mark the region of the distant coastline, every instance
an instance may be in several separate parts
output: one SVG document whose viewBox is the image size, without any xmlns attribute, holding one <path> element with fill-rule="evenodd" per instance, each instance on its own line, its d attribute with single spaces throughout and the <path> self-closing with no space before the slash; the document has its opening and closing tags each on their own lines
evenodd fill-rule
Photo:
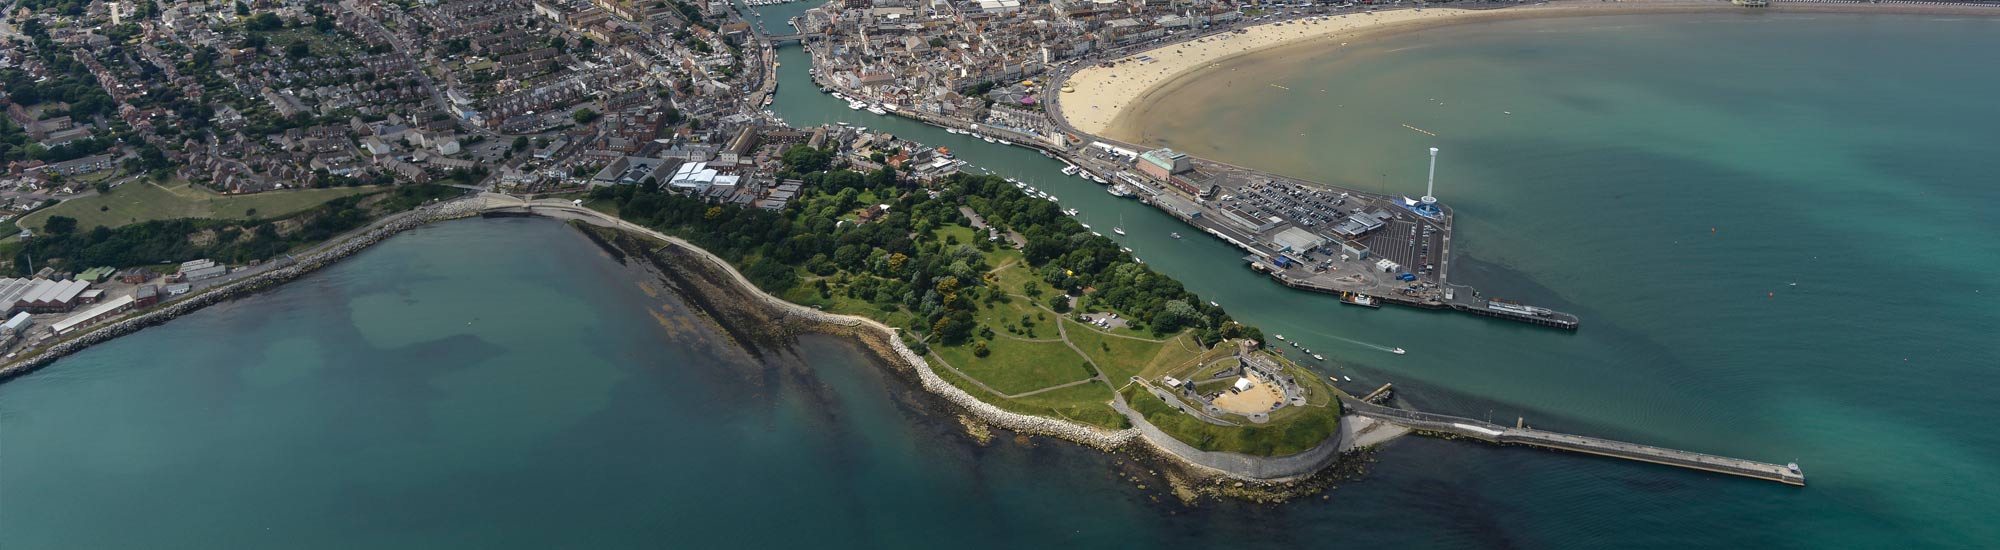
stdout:
<svg viewBox="0 0 2000 550">
<path fill-rule="evenodd" d="M 1486 9 L 1433 8 L 1388 10 L 1328 16 L 1323 21 L 1308 23 L 1297 20 L 1254 26 L 1240 33 L 1172 43 L 1119 57 L 1111 67 L 1095 65 L 1074 70 L 1054 85 L 1070 87 L 1073 91 L 1062 93 L 1058 106 L 1062 119 L 1081 133 L 1132 143 L 1143 143 L 1142 124 L 1153 102 L 1215 72 L 1226 72 L 1231 64 L 1318 54 L 1355 42 L 1452 25 L 1517 19 L 1614 15 L 1719 13 L 1723 12 L 1937 14 L 2000 17 L 2000 6 L 1971 5 L 1773 2 L 1769 7 L 1749 8 L 1722 1 L 1644 0 L 1617 2 L 1570 1 Z"/>
</svg>

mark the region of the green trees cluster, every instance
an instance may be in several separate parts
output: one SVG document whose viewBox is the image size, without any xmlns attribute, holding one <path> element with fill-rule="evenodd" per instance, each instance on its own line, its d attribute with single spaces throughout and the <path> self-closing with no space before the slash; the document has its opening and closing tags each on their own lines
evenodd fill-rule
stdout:
<svg viewBox="0 0 2000 550">
<path fill-rule="evenodd" d="M 1065 313 L 1078 295 L 1086 307 L 1116 309 L 1159 335 L 1195 328 L 1205 344 L 1232 337 L 1260 337 L 1250 328 L 1233 322 L 1220 308 L 1207 305 L 1178 282 L 1138 263 L 1110 240 L 1090 233 L 1051 202 L 1026 196 L 1001 178 L 960 174 L 934 183 L 926 190 L 901 181 L 891 169 L 866 175 L 846 170 L 824 170 L 832 156 L 806 147 L 794 147 L 783 154 L 788 170 L 807 182 L 800 194 L 783 212 L 712 205 L 701 199 L 637 186 L 615 186 L 596 190 L 591 198 L 616 204 L 621 217 L 685 238 L 737 265 L 757 286 L 779 294 L 799 284 L 801 272 L 845 281 L 844 295 L 890 311 L 907 310 L 917 318 L 907 328 L 931 334 L 933 342 L 951 345 L 967 342 L 979 328 L 973 317 L 980 300 L 997 300 L 1014 289 L 989 288 L 982 276 L 991 269 L 985 253 L 993 242 L 959 243 L 932 237 L 934 230 L 951 225 L 969 225 L 958 207 L 966 205 L 993 223 L 1026 236 L 1025 259 L 1055 292 L 1045 300 L 1052 309 Z M 864 207 L 863 195 L 891 205 L 887 213 L 869 223 L 856 225 L 851 214 Z M 1043 292 L 1040 284 L 1029 284 L 1037 295 Z"/>
</svg>

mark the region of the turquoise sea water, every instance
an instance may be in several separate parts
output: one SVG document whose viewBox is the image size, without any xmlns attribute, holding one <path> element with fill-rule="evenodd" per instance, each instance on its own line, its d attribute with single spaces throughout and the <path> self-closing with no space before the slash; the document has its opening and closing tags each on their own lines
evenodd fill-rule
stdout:
<svg viewBox="0 0 2000 550">
<path fill-rule="evenodd" d="M 1193 128 L 1173 146 L 1309 177 L 1411 190 L 1426 146 L 1444 147 L 1440 195 L 1457 206 L 1463 264 L 1453 279 L 1580 313 L 1586 325 L 1575 335 L 1463 316 L 1397 309 L 1362 311 L 1263 282 L 1236 265 L 1237 251 L 1189 232 L 1144 206 L 1113 198 L 1038 155 L 850 110 L 805 83 L 806 57 L 788 48 L 777 111 L 793 123 L 844 120 L 951 147 L 972 163 L 1039 183 L 1096 225 L 1123 217 L 1136 253 L 1244 320 L 1321 348 L 1361 390 L 1392 381 L 1420 408 L 1772 461 L 1800 460 L 1812 484 L 1805 488 L 1559 453 L 1410 438 L 1389 444 L 1368 477 L 1317 500 L 1272 507 L 1210 502 L 1192 510 L 1119 478 L 1118 458 L 1043 440 L 974 445 L 854 346 L 818 336 L 755 357 L 739 350 L 558 223 L 535 220 L 460 221 L 418 229 L 295 283 L 96 347 L 0 387 L 0 548 L 974 547 L 1879 547 L 1982 547 L 1994 544 L 2000 438 L 1990 432 L 1999 264 L 1993 178 L 2000 158 L 1984 153 L 2000 104 L 1978 98 L 2000 78 L 1979 53 L 2000 45 L 2000 23 L 1979 18 L 1721 15 L 1505 22 L 1416 33 L 1298 63 L 1286 87 L 1369 101 L 1372 113 L 1354 114 L 1314 97 L 1250 97 L 1235 116 L 1187 110 Z M 1410 348 L 1393 357 L 1348 340 Z M 1405 122 L 1440 134 L 1435 141 L 1400 128 Z"/>
</svg>

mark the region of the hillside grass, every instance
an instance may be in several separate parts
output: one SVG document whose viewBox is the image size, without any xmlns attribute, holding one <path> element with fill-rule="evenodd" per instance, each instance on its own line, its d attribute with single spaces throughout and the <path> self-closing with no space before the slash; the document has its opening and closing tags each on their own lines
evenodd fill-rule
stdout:
<svg viewBox="0 0 2000 550">
<path fill-rule="evenodd" d="M 78 230 L 88 230 L 97 226 L 116 227 L 147 221 L 190 218 L 236 220 L 278 218 L 304 211 L 341 197 L 383 191 L 386 187 L 350 187 L 272 191 L 245 195 L 225 195 L 183 183 L 156 184 L 148 181 L 135 181 L 117 187 L 108 193 L 70 200 L 28 214 L 15 222 L 20 227 L 41 231 L 49 217 L 60 215 L 76 219 Z"/>
</svg>

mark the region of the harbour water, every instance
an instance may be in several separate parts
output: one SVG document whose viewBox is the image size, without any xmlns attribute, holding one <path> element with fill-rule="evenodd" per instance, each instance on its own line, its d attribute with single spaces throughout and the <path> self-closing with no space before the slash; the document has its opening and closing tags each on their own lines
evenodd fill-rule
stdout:
<svg viewBox="0 0 2000 550">
<path fill-rule="evenodd" d="M 2000 443 L 1988 389 L 2000 357 L 1988 341 L 2000 323 L 1993 156 L 1979 154 L 2000 107 L 1958 90 L 1994 88 L 2000 77 L 1973 53 L 2000 46 L 1993 20 L 1914 17 L 1712 15 L 1510 22 L 1401 35 L 1362 50 L 1300 61 L 1298 86 L 1369 99 L 1374 118 L 1347 119 L 1315 98 L 1254 98 L 1263 118 L 1188 111 L 1182 149 L 1317 179 L 1411 188 L 1424 145 L 1445 147 L 1440 194 L 1458 208 L 1459 281 L 1582 314 L 1586 328 L 1574 334 L 1458 315 L 1397 309 L 1361 310 L 1261 281 L 1234 261 L 1240 254 L 1132 201 L 1114 198 L 1037 154 L 849 109 L 811 87 L 802 51 L 786 48 L 777 112 L 793 124 L 845 121 L 952 148 L 963 159 L 1050 190 L 1095 226 L 1123 218 L 1127 247 L 1243 320 L 1312 344 L 1359 387 L 1394 381 L 1418 408 L 1771 461 L 1800 460 L 1811 482 L 1801 487 L 1543 451 L 1405 437 L 1381 452 L 1368 477 L 1311 501 L 1268 507 L 1221 501 L 1186 509 L 1112 456 L 1043 440 L 976 444 L 852 344 L 819 336 L 752 356 L 564 226 L 543 220 L 471 220 L 423 227 L 292 284 L 99 346 L 0 386 L 0 548 L 967 547 L 1731 547 L 1979 547 L 2000 539 L 1988 515 L 2000 506 Z M 1325 141 L 1270 131 L 1271 120 L 1306 121 Z M 1437 141 L 1379 122 L 1424 116 Z M 1408 347 L 1396 357 L 1369 345 Z"/>
</svg>

